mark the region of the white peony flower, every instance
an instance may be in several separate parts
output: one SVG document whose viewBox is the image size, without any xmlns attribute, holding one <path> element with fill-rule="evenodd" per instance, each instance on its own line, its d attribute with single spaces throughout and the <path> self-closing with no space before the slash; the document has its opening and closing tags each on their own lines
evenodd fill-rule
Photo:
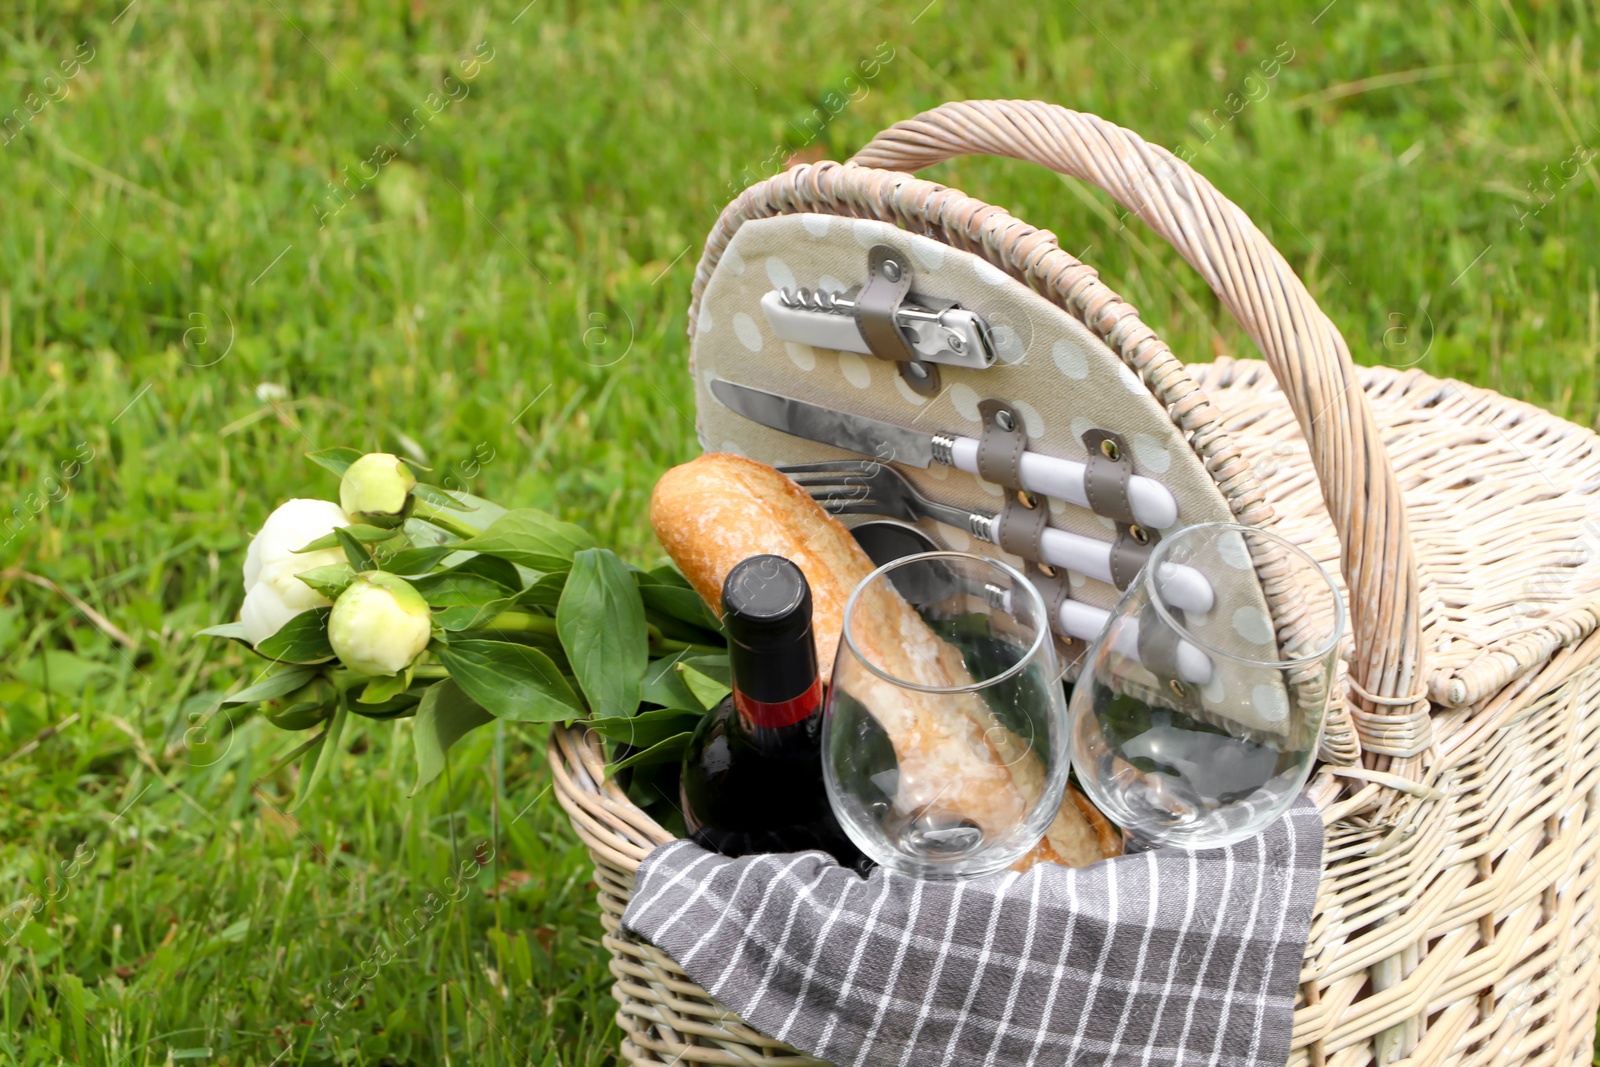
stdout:
<svg viewBox="0 0 1600 1067">
<path fill-rule="evenodd" d="M 296 550 L 330 533 L 334 528 L 350 525 L 350 519 L 336 503 L 311 499 L 293 499 L 279 506 L 268 518 L 249 545 L 243 571 L 246 596 L 239 616 L 247 639 L 254 646 L 277 632 L 289 619 L 306 610 L 331 604 L 329 600 L 299 580 L 297 576 L 306 570 L 346 562 L 344 552 L 338 547 L 297 554 Z"/>
<path fill-rule="evenodd" d="M 379 571 L 367 571 L 358 574 L 352 583 L 339 597 L 329 618 L 328 636 L 335 653 L 344 665 L 360 673 L 372 675 L 393 675 L 407 668 L 429 643 L 431 627 L 431 614 L 428 604 L 410 583 L 396 575 Z"/>
<path fill-rule="evenodd" d="M 412 490 L 416 484 L 416 479 L 407 466 L 395 455 L 386 453 L 369 453 L 354 461 L 342 476 L 340 488 L 340 503 L 353 521 L 386 528 L 398 526 L 410 511 Z"/>
</svg>

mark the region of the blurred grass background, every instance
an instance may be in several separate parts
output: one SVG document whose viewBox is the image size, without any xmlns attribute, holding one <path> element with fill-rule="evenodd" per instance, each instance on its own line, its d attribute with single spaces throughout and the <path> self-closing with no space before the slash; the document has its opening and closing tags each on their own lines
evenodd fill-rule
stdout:
<svg viewBox="0 0 1600 1067">
<path fill-rule="evenodd" d="M 643 511 L 658 472 L 695 453 L 683 318 L 700 242 L 726 200 L 788 156 L 844 159 L 879 127 L 950 98 L 1040 97 L 1104 115 L 1184 154 L 1268 232 L 1344 332 L 1358 360 L 1402 363 L 1487 386 L 1593 426 L 1600 319 L 1594 56 L 1595 8 L 1585 0 L 1415 5 L 1343 0 L 1282 4 L 809 3 L 341 2 L 279 3 L 0 3 L 0 908 L 0 1062 L 292 1064 L 615 1064 L 617 1038 L 586 859 L 552 800 L 537 731 L 484 732 L 458 751 L 452 777 L 411 798 L 408 726 L 370 723 L 356 733 L 331 790 L 293 818 L 278 813 L 294 783 L 273 765 L 295 742 L 257 720 L 220 724 L 207 713 L 242 676 L 239 655 L 192 636 L 236 611 L 247 535 L 280 499 L 336 490 L 302 453 L 337 444 L 405 451 L 475 492 L 576 518 L 642 563 L 655 557 Z M 1254 351 L 1183 263 L 1101 196 L 1019 163 L 973 159 L 930 173 L 1054 231 L 1191 361 Z M 467 861 L 478 888 L 453 902 L 447 881 Z"/>
</svg>

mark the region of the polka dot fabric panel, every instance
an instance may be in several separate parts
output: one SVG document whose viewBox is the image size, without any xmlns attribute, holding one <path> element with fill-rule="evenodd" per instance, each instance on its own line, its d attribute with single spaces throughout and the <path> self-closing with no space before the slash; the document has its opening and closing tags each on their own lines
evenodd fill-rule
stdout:
<svg viewBox="0 0 1600 1067">
<path fill-rule="evenodd" d="M 692 355 L 700 441 L 705 450 L 734 452 L 774 465 L 859 457 L 753 423 L 725 407 L 708 391 L 711 380 L 720 379 L 919 429 L 969 437 L 980 434 L 979 402 L 992 397 L 1010 401 L 1022 415 L 1031 452 L 1083 462 L 1087 457 L 1081 435 L 1092 428 L 1115 430 L 1129 442 L 1135 472 L 1162 481 L 1178 502 L 1177 526 L 1234 520 L 1224 496 L 1161 405 L 1113 350 L 1076 319 L 984 259 L 876 220 L 801 213 L 746 221 L 733 237 L 702 294 Z M 888 361 L 779 340 L 760 309 L 761 297 L 775 288 L 796 287 L 842 291 L 865 282 L 868 248 L 889 245 L 914 269 L 913 292 L 954 300 L 985 319 L 994 333 L 998 363 L 984 370 L 941 365 L 942 391 L 932 399 L 912 392 Z M 1260 637 L 1263 656 L 1272 652 L 1271 617 L 1253 573 L 1220 566 L 1210 577 L 1218 602 L 1207 616 L 1187 620 L 1202 640 L 1210 627 L 1227 628 L 1215 643 L 1236 650 L 1239 637 Z M 995 513 L 1005 502 L 1002 488 L 966 473 L 936 465 L 924 470 L 900 465 L 899 469 L 928 497 L 968 509 Z M 1225 668 L 1204 694 L 1218 713 L 1270 732 L 1282 729 L 1270 698 L 1258 713 L 1248 693 L 1230 693 Z M 1049 503 L 1051 526 L 1106 541 L 1115 538 L 1112 521 L 1055 499 Z M 924 521 L 920 526 L 943 547 L 993 556 L 1019 566 L 1022 561 L 955 528 Z M 1109 611 L 1121 596 L 1115 588 L 1074 574 L 1070 576 L 1073 598 Z"/>
</svg>

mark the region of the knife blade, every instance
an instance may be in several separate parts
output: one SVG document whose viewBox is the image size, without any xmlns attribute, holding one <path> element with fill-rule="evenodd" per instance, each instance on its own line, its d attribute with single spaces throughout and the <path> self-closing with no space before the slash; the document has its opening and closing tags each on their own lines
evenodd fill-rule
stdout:
<svg viewBox="0 0 1600 1067">
<path fill-rule="evenodd" d="M 934 462 L 933 435 L 875 419 L 841 412 L 803 401 L 713 378 L 710 387 L 713 393 L 724 405 L 746 418 L 776 430 L 887 462 L 894 461 L 925 469 Z"/>
<path fill-rule="evenodd" d="M 886 462 L 897 462 L 924 469 L 937 462 L 978 476 L 978 440 L 966 437 L 916 430 L 866 416 L 856 415 L 720 379 L 712 379 L 709 387 L 718 400 L 739 415 L 772 429 Z M 1024 489 L 1083 507 L 1090 506 L 1084 484 L 1085 464 L 1024 451 L 1019 459 L 1018 472 Z M 1129 499 L 1136 521 L 1153 530 L 1165 530 L 1177 521 L 1177 502 L 1162 483 L 1136 474 L 1129 479 Z"/>
</svg>

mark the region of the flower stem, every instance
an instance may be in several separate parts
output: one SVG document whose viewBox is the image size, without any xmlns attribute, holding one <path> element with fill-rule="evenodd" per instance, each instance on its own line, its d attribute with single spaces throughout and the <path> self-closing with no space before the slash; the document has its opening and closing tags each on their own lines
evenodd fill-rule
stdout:
<svg viewBox="0 0 1600 1067">
<path fill-rule="evenodd" d="M 412 516 L 435 525 L 462 538 L 471 538 L 482 532 L 458 518 L 448 509 L 442 508 L 420 498 L 413 497 Z"/>
<path fill-rule="evenodd" d="M 663 637 L 658 640 L 652 640 L 651 645 L 652 651 L 660 653 L 675 653 L 689 651 L 715 654 L 725 652 L 726 648 L 667 639 Z"/>
<path fill-rule="evenodd" d="M 497 615 L 482 627 L 473 627 L 474 631 L 497 631 L 511 633 L 527 633 L 559 637 L 556 627 L 556 620 L 552 617 L 523 612 L 509 611 Z"/>
</svg>

